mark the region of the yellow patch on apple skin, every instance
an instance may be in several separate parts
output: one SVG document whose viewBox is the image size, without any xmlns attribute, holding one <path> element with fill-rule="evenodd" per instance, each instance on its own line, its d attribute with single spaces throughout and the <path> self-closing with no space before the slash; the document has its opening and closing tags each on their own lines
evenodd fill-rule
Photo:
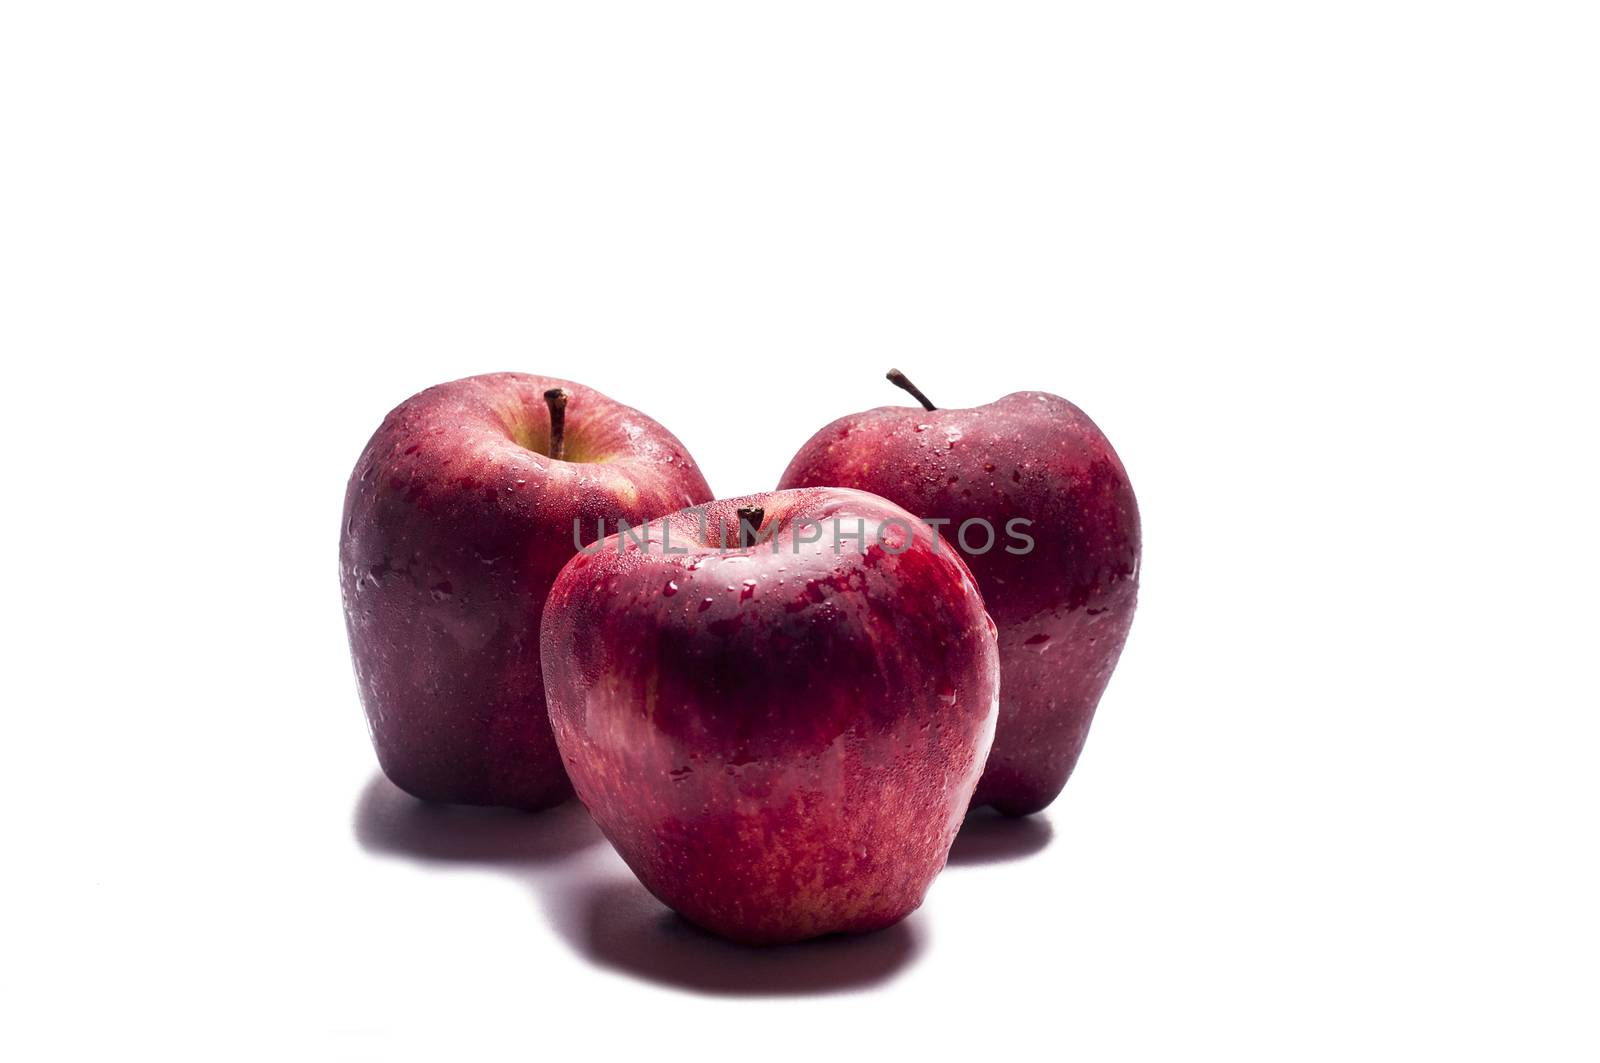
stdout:
<svg viewBox="0 0 1600 1063">
<path fill-rule="evenodd" d="M 502 402 L 492 404 L 493 410 L 511 440 L 522 448 L 541 454 L 547 452 L 549 443 L 547 422 L 536 423 L 520 402 Z"/>
<path fill-rule="evenodd" d="M 619 476 L 608 480 L 608 487 L 627 505 L 636 505 L 639 499 L 639 493 L 637 487 L 631 478 L 627 476 Z"/>
</svg>

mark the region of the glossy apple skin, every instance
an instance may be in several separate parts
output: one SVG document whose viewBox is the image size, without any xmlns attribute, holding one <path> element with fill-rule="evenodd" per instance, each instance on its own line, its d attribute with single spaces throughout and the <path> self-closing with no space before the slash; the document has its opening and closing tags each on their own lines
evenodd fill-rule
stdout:
<svg viewBox="0 0 1600 1063">
<path fill-rule="evenodd" d="M 1016 816 L 1040 811 L 1057 797 L 1075 767 L 1095 711 L 1124 646 L 1136 607 L 1141 547 L 1140 519 L 1136 499 L 1121 460 L 1096 425 L 1068 400 L 1046 393 L 1020 391 L 978 408 L 925 410 L 888 406 L 841 418 L 818 432 L 801 448 L 781 478 L 780 489 L 833 485 L 876 492 L 922 517 L 952 520 L 942 531 L 951 546 L 963 521 L 982 517 L 996 529 L 996 544 L 985 553 L 963 552 L 1000 634 L 1001 710 L 995 744 L 973 802 Z M 1031 519 L 1032 551 L 1018 554 L 1025 544 L 1005 534 L 1009 520 Z M 972 547 L 981 549 L 985 538 L 976 525 L 969 533 Z"/>
<path fill-rule="evenodd" d="M 560 574 L 547 602 L 542 636 L 551 719 L 578 796 L 642 883 L 662 901 L 705 929 L 745 943 L 780 943 L 832 933 L 869 931 L 895 923 L 915 909 L 946 860 L 992 741 L 999 681 L 994 630 L 969 571 L 951 551 L 936 553 L 931 535 L 900 508 L 864 492 L 827 490 L 770 493 L 714 503 L 706 513 L 707 540 L 693 514 L 675 514 L 646 543 L 607 541 L 596 554 L 576 556 Z M 834 554 L 831 528 L 795 553 L 795 520 L 838 516 L 847 532 L 864 518 L 869 538 L 864 554 L 851 539 Z M 718 554 L 712 542 L 734 543 L 734 512 L 740 505 L 762 505 L 774 541 Z M 900 526 L 887 529 L 890 550 L 872 542 L 880 522 L 890 516 L 916 527 L 908 544 Z"/>
<path fill-rule="evenodd" d="M 340 579 L 353 661 L 378 760 L 393 783 L 422 800 L 538 810 L 571 795 L 546 715 L 538 635 L 544 600 L 558 571 L 575 552 L 572 520 L 579 517 L 586 541 L 597 538 L 596 519 L 642 521 L 712 497 L 708 485 L 680 442 L 655 421 L 584 386 L 552 378 L 504 373 L 466 378 L 422 391 L 391 412 L 364 449 L 347 486 L 340 549 Z M 542 393 L 555 386 L 567 389 L 567 462 L 549 459 L 549 414 Z"/>
</svg>

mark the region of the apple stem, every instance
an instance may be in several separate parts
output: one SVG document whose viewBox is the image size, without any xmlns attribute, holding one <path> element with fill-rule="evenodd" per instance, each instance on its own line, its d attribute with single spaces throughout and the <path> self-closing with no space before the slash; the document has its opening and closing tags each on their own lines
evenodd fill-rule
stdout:
<svg viewBox="0 0 1600 1063">
<path fill-rule="evenodd" d="M 544 392 L 544 398 L 548 406 L 550 417 L 550 430 L 549 457 L 556 460 L 564 460 L 564 432 L 565 412 L 568 396 L 567 392 L 561 388 L 553 388 Z"/>
<path fill-rule="evenodd" d="M 898 387 L 908 392 L 920 402 L 925 410 L 932 411 L 936 408 L 923 392 L 919 389 L 898 369 L 890 369 L 886 375 L 887 379 Z"/>
<path fill-rule="evenodd" d="M 748 545 L 746 531 L 748 530 L 758 535 L 762 523 L 764 519 L 764 509 L 760 507 L 741 507 L 736 510 L 739 523 L 738 532 L 738 546 L 742 548 Z"/>
</svg>

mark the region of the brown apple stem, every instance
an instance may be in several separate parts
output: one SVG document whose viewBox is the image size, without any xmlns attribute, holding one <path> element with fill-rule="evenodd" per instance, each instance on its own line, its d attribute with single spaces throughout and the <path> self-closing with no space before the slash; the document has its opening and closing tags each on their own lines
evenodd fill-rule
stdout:
<svg viewBox="0 0 1600 1063">
<path fill-rule="evenodd" d="M 919 389 L 898 369 L 890 369 L 886 375 L 887 379 L 898 387 L 908 392 L 920 402 L 925 410 L 932 411 L 936 408 L 923 392 Z"/>
<path fill-rule="evenodd" d="M 556 460 L 564 460 L 564 439 L 565 413 L 568 395 L 563 388 L 553 388 L 544 392 L 544 398 L 548 406 L 550 417 L 550 430 L 549 457 Z"/>
<path fill-rule="evenodd" d="M 764 518 L 764 509 L 760 507 L 741 507 L 736 510 L 739 523 L 738 532 L 738 546 L 742 548 L 748 545 L 746 533 L 747 529 L 759 535 L 759 531 Z"/>
</svg>

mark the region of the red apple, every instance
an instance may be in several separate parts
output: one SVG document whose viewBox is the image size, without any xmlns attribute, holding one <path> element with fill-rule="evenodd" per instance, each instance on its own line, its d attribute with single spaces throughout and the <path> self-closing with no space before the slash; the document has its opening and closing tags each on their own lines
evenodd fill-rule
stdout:
<svg viewBox="0 0 1600 1063">
<path fill-rule="evenodd" d="M 394 784 L 423 800 L 540 809 L 572 794 L 547 719 L 538 638 L 542 606 L 555 576 L 574 552 L 574 519 L 589 542 L 598 537 L 597 521 L 643 520 L 711 498 L 707 483 L 677 438 L 645 415 L 580 385 L 547 377 L 502 373 L 468 378 L 421 391 L 391 412 L 361 454 L 347 488 L 340 551 L 341 587 L 356 674 L 380 764 Z"/>
<path fill-rule="evenodd" d="M 994 631 L 966 565 L 902 508 L 860 491 L 823 489 L 753 495 L 670 516 L 636 539 L 615 535 L 567 564 L 547 599 L 542 638 L 551 719 L 577 793 L 628 865 L 659 899 L 702 927 L 738 941 L 772 943 L 889 926 L 915 909 L 945 862 L 991 743 L 999 681 Z M 749 522 L 740 548 L 738 514 Z"/>
<path fill-rule="evenodd" d="M 1039 392 L 1019 392 L 971 409 L 938 409 L 894 370 L 889 378 L 916 396 L 925 408 L 883 407 L 841 418 L 818 432 L 801 448 L 781 478 L 780 489 L 839 485 L 878 493 L 937 525 L 963 552 L 998 629 L 1002 681 L 1000 715 L 995 743 L 973 802 L 1014 816 L 1043 810 L 1060 792 L 1078 760 L 1094 713 L 1124 646 L 1136 605 L 1141 544 L 1139 512 L 1127 473 L 1110 443 L 1086 414 L 1062 397 Z"/>
</svg>

